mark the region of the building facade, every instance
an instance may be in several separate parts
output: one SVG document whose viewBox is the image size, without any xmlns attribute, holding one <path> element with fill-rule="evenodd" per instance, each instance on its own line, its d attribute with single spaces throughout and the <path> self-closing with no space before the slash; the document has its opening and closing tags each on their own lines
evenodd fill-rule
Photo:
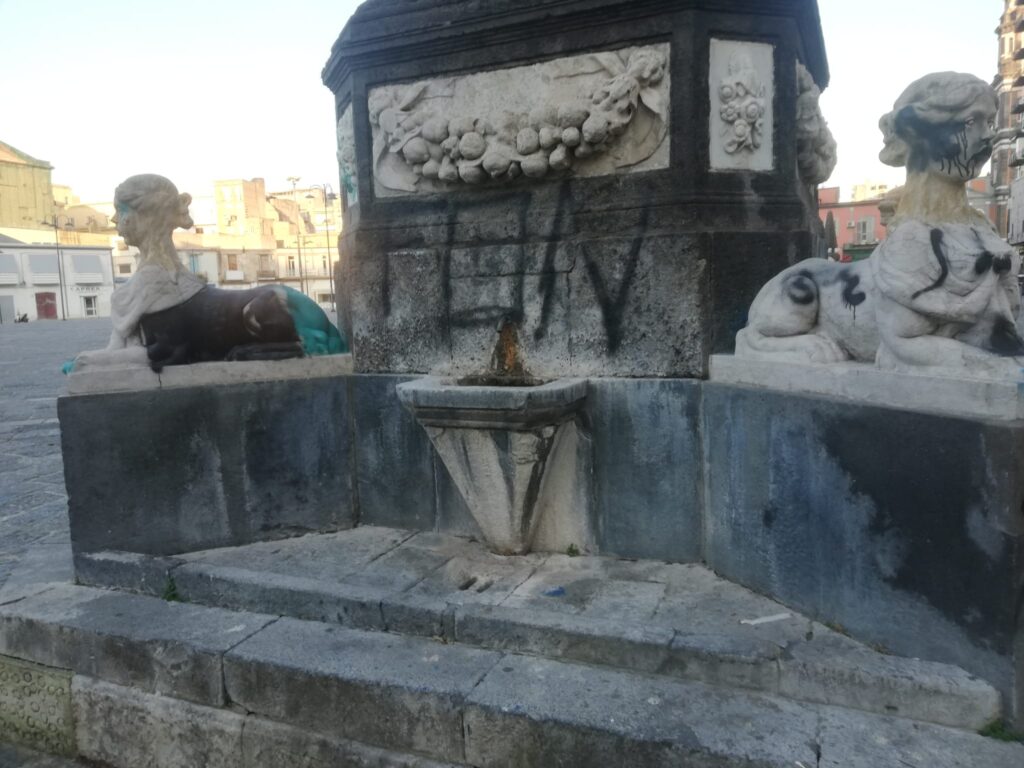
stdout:
<svg viewBox="0 0 1024 768">
<path fill-rule="evenodd" d="M 46 161 L 37 159 L 5 143 L 0 142 L 0 228 L 8 227 L 23 229 L 38 228 L 41 222 L 49 221 L 53 213 L 54 201 L 51 179 L 52 166 Z"/>
<path fill-rule="evenodd" d="M 997 132 L 994 140 L 990 172 L 993 200 L 993 220 L 1001 236 L 1008 237 L 1011 230 L 1021 230 L 1021 221 L 1011 228 L 1009 216 L 1013 182 L 1020 176 L 1020 169 L 1024 161 L 1024 141 L 1021 129 L 1021 119 L 1024 114 L 1024 24 L 1024 7 L 1015 0 L 1004 0 L 1004 10 L 996 31 L 998 42 L 998 71 L 992 83 L 999 99 L 999 110 L 997 118 Z"/>
<path fill-rule="evenodd" d="M 0 244 L 0 322 L 7 323 L 21 317 L 31 320 L 63 319 L 110 316 L 110 298 L 114 285 L 110 247 L 17 243 L 5 238 Z"/>
</svg>

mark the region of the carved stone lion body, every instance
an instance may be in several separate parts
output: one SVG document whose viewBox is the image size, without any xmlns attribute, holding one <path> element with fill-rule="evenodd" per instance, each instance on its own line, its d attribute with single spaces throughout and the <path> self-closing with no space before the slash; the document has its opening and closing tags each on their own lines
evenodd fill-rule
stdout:
<svg viewBox="0 0 1024 768">
<path fill-rule="evenodd" d="M 750 308 L 748 325 L 736 336 L 736 356 L 821 363 L 855 360 L 875 363 L 880 367 L 905 370 L 952 369 L 964 375 L 988 377 L 1020 377 L 1020 364 L 1013 357 L 1024 353 L 1024 345 L 1014 325 L 1021 305 L 1017 279 L 1021 258 L 967 202 L 963 183 L 976 176 L 990 153 L 996 102 L 991 88 L 973 76 L 939 72 L 921 79 L 908 88 L 881 122 L 887 141 L 882 160 L 908 168 L 908 178 L 888 237 L 866 261 L 845 264 L 812 258 L 785 270 L 763 286 Z"/>
</svg>

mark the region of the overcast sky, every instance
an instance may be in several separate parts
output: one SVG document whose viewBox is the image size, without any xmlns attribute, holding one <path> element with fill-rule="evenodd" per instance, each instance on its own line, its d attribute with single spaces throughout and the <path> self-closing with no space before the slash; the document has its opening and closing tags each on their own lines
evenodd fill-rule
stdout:
<svg viewBox="0 0 1024 768">
<path fill-rule="evenodd" d="M 349 0 L 153 0 L 0 0 L 0 140 L 54 164 L 53 182 L 70 185 L 85 201 L 110 200 L 115 185 L 132 173 L 160 172 L 194 195 L 210 191 L 214 179 L 265 177 L 270 190 L 287 188 L 286 176 L 297 175 L 307 184 L 329 182 L 337 187 L 332 98 L 319 79 L 331 46 L 358 2 Z M 881 166 L 876 157 L 881 144 L 876 122 L 910 81 L 933 70 L 969 71 L 988 81 L 996 74 L 996 28 L 1003 6 L 1002 0 L 819 0 L 832 76 L 821 104 L 839 145 L 839 164 L 829 183 L 847 186 L 864 179 L 900 181 L 903 172 Z"/>
</svg>

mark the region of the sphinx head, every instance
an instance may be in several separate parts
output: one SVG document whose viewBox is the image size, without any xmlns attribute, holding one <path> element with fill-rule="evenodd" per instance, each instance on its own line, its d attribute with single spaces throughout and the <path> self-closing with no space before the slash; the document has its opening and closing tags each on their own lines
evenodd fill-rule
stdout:
<svg viewBox="0 0 1024 768">
<path fill-rule="evenodd" d="M 906 166 L 911 173 L 934 173 L 962 182 L 975 178 L 991 155 L 998 101 L 994 91 L 988 84 L 973 75 L 951 72 L 941 72 L 927 75 L 908 86 L 896 101 L 892 111 L 880 118 L 879 125 L 886 143 L 880 154 L 881 161 L 892 166 Z"/>
<path fill-rule="evenodd" d="M 165 177 L 153 174 L 142 174 L 129 177 L 116 188 L 114 200 L 115 212 L 113 219 L 118 231 L 128 245 L 140 246 L 148 235 L 168 233 L 179 227 L 187 229 L 194 225 L 188 212 L 191 196 L 186 193 L 179 193 L 174 184 Z"/>
</svg>

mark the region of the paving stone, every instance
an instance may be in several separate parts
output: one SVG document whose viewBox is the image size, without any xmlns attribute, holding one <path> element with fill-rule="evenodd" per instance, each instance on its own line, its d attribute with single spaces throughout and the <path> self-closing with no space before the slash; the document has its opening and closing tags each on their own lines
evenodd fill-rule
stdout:
<svg viewBox="0 0 1024 768">
<path fill-rule="evenodd" d="M 26 324 L 0 324 L 0 476 L 0 583 L 1 587 L 23 552 L 33 544 L 58 529 L 67 529 L 67 523 L 59 440 L 54 439 L 58 428 L 55 397 L 63 391 L 66 381 L 60 370 L 61 363 L 83 350 L 104 347 L 110 332 L 109 319 L 85 319 L 56 322 L 43 321 Z M 18 504 L 10 506 L 11 501 L 40 489 L 29 482 L 44 477 L 53 482 L 53 489 L 61 495 L 55 501 L 63 516 L 52 517 L 52 509 L 46 502 L 33 508 Z"/>
</svg>

